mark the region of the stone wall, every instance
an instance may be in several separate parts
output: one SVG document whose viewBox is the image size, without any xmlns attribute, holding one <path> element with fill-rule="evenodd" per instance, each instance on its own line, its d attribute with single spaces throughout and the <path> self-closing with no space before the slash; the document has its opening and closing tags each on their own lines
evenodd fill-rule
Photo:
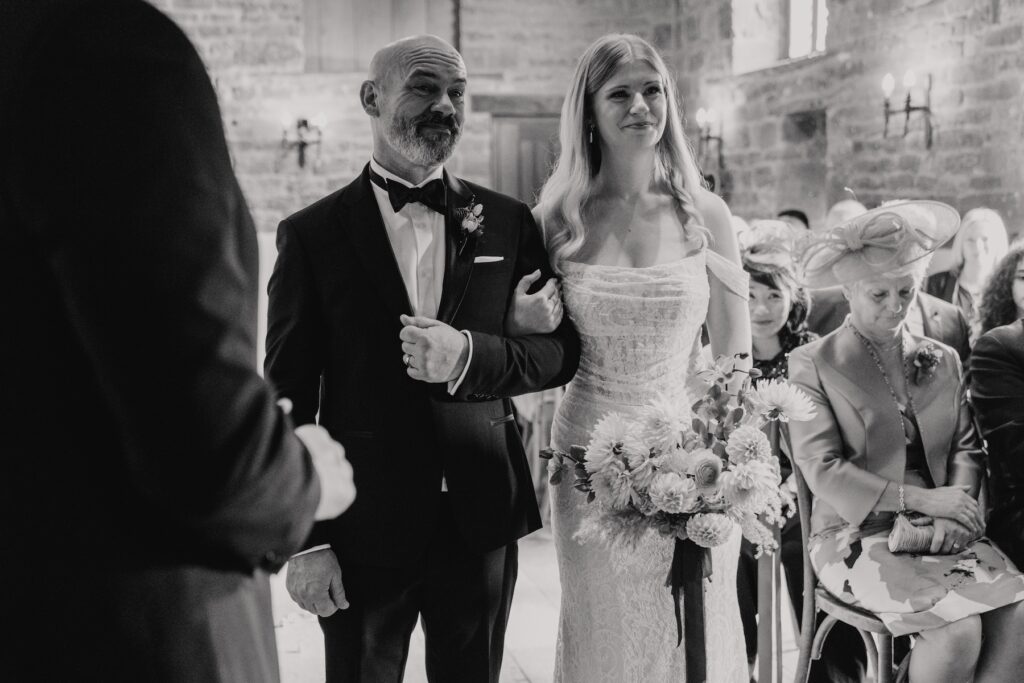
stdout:
<svg viewBox="0 0 1024 683">
<path fill-rule="evenodd" d="M 743 216 L 765 216 L 792 205 L 806 209 L 820 222 L 825 206 L 847 196 L 847 186 L 869 207 L 892 198 L 932 198 L 949 202 L 962 211 L 983 205 L 999 210 L 1015 233 L 1024 227 L 1024 162 L 1024 97 L 1024 3 L 1019 0 L 832 0 L 829 4 L 828 51 L 823 55 L 783 63 L 758 71 L 734 76 L 730 67 L 709 68 L 700 54 L 721 47 L 721 39 L 700 37 L 677 65 L 682 73 L 699 73 L 698 96 L 723 112 L 724 154 L 732 174 L 731 203 L 734 211 Z M 933 145 L 925 149 L 923 120 L 915 114 L 904 138 L 902 115 L 890 121 L 888 137 L 883 137 L 882 75 L 891 71 L 898 80 L 892 103 L 902 107 L 902 74 L 914 68 L 920 86 L 928 73 L 932 75 Z M 794 144 L 791 114 L 820 113 L 825 125 L 823 144 Z M 713 0 L 722 12 L 740 9 L 754 0 Z M 920 87 L 914 89 L 915 105 L 923 94 Z"/>
<path fill-rule="evenodd" d="M 700 105 L 720 111 L 726 193 L 735 212 L 748 218 L 772 215 L 781 208 L 802 207 L 820 222 L 826 206 L 846 195 L 848 186 L 869 206 L 894 197 L 930 197 L 948 201 L 962 210 L 985 204 L 1002 212 L 1014 230 L 1024 227 L 1024 163 L 1024 0 L 830 0 L 827 53 L 734 75 L 734 55 L 752 47 L 736 43 L 758 35 L 750 17 L 771 16 L 771 0 L 461 0 L 461 39 L 474 93 L 537 99 L 551 113 L 565 90 L 578 56 L 593 38 L 610 31 L 636 31 L 656 44 L 676 71 L 688 119 Z M 218 88 L 236 169 L 261 231 L 272 231 L 281 217 L 344 184 L 359 171 L 370 153 L 369 125 L 356 97 L 363 73 L 305 73 L 303 0 L 151 0 L 184 27 L 208 65 Z M 893 71 L 898 81 L 908 67 L 932 76 L 933 148 L 925 149 L 920 118 L 912 118 L 909 135 L 902 137 L 902 117 L 890 122 L 890 136 L 882 138 L 882 74 Z M 482 183 L 492 183 L 490 116 L 471 100 L 465 137 L 451 166 L 458 173 Z M 295 153 L 281 149 L 282 130 L 301 116 L 322 120 L 325 138 L 313 162 L 300 170 Z M 454 25 L 451 0 L 417 0 L 427 4 L 431 30 L 451 39 Z M 898 82 L 893 100 L 899 103 L 904 91 Z"/>
</svg>

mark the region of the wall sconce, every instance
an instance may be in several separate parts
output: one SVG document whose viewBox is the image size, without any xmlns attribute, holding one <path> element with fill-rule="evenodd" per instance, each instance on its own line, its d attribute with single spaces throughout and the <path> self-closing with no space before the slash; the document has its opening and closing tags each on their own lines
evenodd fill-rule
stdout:
<svg viewBox="0 0 1024 683">
<path fill-rule="evenodd" d="M 712 135 L 713 129 L 718 123 L 719 133 L 721 132 L 720 125 L 716 111 L 712 109 L 699 108 L 696 113 L 696 121 L 698 125 L 699 132 L 698 145 L 698 159 L 703 160 L 709 151 L 711 143 L 717 143 L 717 160 L 720 167 L 723 159 L 722 150 L 722 139 L 721 135 Z"/>
<path fill-rule="evenodd" d="M 932 130 L 930 100 L 930 94 L 932 86 L 932 74 L 927 74 L 924 89 L 924 103 L 920 105 L 913 105 L 911 92 L 916 82 L 916 77 L 912 69 L 905 73 L 903 80 L 903 85 L 906 90 L 906 95 L 902 109 L 893 108 L 889 102 L 895 87 L 895 79 L 890 72 L 883 77 L 881 86 L 884 94 L 884 126 L 883 137 L 887 137 L 889 120 L 891 116 L 903 113 L 905 118 L 903 136 L 907 135 L 909 128 L 909 120 L 912 113 L 920 112 L 924 120 L 924 132 L 926 149 L 930 149 L 932 145 Z"/>
<path fill-rule="evenodd" d="M 315 147 L 318 155 L 322 138 L 322 128 L 306 118 L 299 118 L 296 123 L 294 129 L 284 127 L 282 142 L 282 147 L 286 152 L 293 148 L 298 149 L 298 164 L 300 168 L 305 167 L 307 147 Z"/>
</svg>

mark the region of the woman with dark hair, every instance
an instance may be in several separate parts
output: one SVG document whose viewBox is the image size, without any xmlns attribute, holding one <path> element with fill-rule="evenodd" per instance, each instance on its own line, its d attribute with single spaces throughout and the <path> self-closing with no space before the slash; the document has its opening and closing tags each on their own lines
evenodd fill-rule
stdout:
<svg viewBox="0 0 1024 683">
<path fill-rule="evenodd" d="M 788 378 L 788 359 L 791 351 L 819 337 L 806 326 L 811 302 L 809 293 L 798 283 L 793 262 L 792 244 L 802 236 L 793 234 L 793 228 L 781 221 L 762 220 L 753 222 L 749 231 L 740 237 L 742 265 L 750 278 L 749 306 L 752 336 L 753 365 L 762 374 L 754 380 L 754 385 L 767 380 L 784 380 Z M 840 635 L 843 626 L 838 623 L 820 661 L 812 668 L 810 681 L 860 680 L 863 669 L 856 652 L 864 659 L 859 635 L 851 629 Z M 743 540 L 737 574 L 737 589 L 744 632 L 748 665 L 753 669 L 757 651 L 757 561 L 753 545 Z M 793 513 L 781 531 L 781 559 L 794 612 L 798 616 L 802 614 L 803 554 L 799 516 Z M 780 452 L 780 472 L 786 488 L 794 498 L 791 462 L 786 453 Z"/>
<path fill-rule="evenodd" d="M 782 221 L 756 221 L 741 239 L 743 267 L 750 276 L 749 308 L 751 319 L 752 345 L 754 365 L 761 373 L 759 380 L 772 379 L 786 379 L 788 352 L 818 337 L 809 331 L 806 324 L 810 303 L 809 295 L 797 282 L 793 266 L 788 232 L 792 229 Z"/>
<path fill-rule="evenodd" d="M 980 334 L 984 334 L 997 327 L 1010 324 L 1024 317 L 1024 264 L 1021 263 L 1024 258 L 1024 242 L 1019 242 L 1014 244 L 994 269 L 984 290 L 979 307 Z"/>
</svg>

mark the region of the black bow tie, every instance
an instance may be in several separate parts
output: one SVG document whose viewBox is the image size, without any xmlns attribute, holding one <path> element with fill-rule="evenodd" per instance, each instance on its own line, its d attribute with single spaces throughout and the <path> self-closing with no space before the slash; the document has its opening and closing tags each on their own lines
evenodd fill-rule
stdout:
<svg viewBox="0 0 1024 683">
<path fill-rule="evenodd" d="M 430 181 L 419 187 L 410 187 L 400 182 L 384 178 L 371 170 L 370 175 L 372 182 L 388 192 L 389 199 L 394 211 L 399 212 L 406 204 L 419 202 L 443 215 L 446 215 L 446 188 L 443 179 L 438 178 Z"/>
</svg>

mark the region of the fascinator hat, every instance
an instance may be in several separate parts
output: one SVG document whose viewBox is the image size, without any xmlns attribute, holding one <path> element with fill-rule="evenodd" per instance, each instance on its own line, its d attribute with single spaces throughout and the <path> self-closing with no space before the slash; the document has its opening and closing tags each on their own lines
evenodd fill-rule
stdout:
<svg viewBox="0 0 1024 683">
<path fill-rule="evenodd" d="M 754 268 L 763 267 L 770 267 L 790 269 L 794 267 L 794 255 L 801 237 L 795 228 L 782 220 L 754 220 L 748 229 L 737 236 L 742 260 L 745 266 Z"/>
<path fill-rule="evenodd" d="M 907 200 L 890 202 L 849 219 L 822 234 L 812 236 L 801 250 L 798 266 L 798 275 L 802 283 L 810 289 L 820 289 L 898 273 L 926 258 L 955 234 L 959 226 L 960 216 L 954 208 L 944 203 L 926 200 Z"/>
</svg>

